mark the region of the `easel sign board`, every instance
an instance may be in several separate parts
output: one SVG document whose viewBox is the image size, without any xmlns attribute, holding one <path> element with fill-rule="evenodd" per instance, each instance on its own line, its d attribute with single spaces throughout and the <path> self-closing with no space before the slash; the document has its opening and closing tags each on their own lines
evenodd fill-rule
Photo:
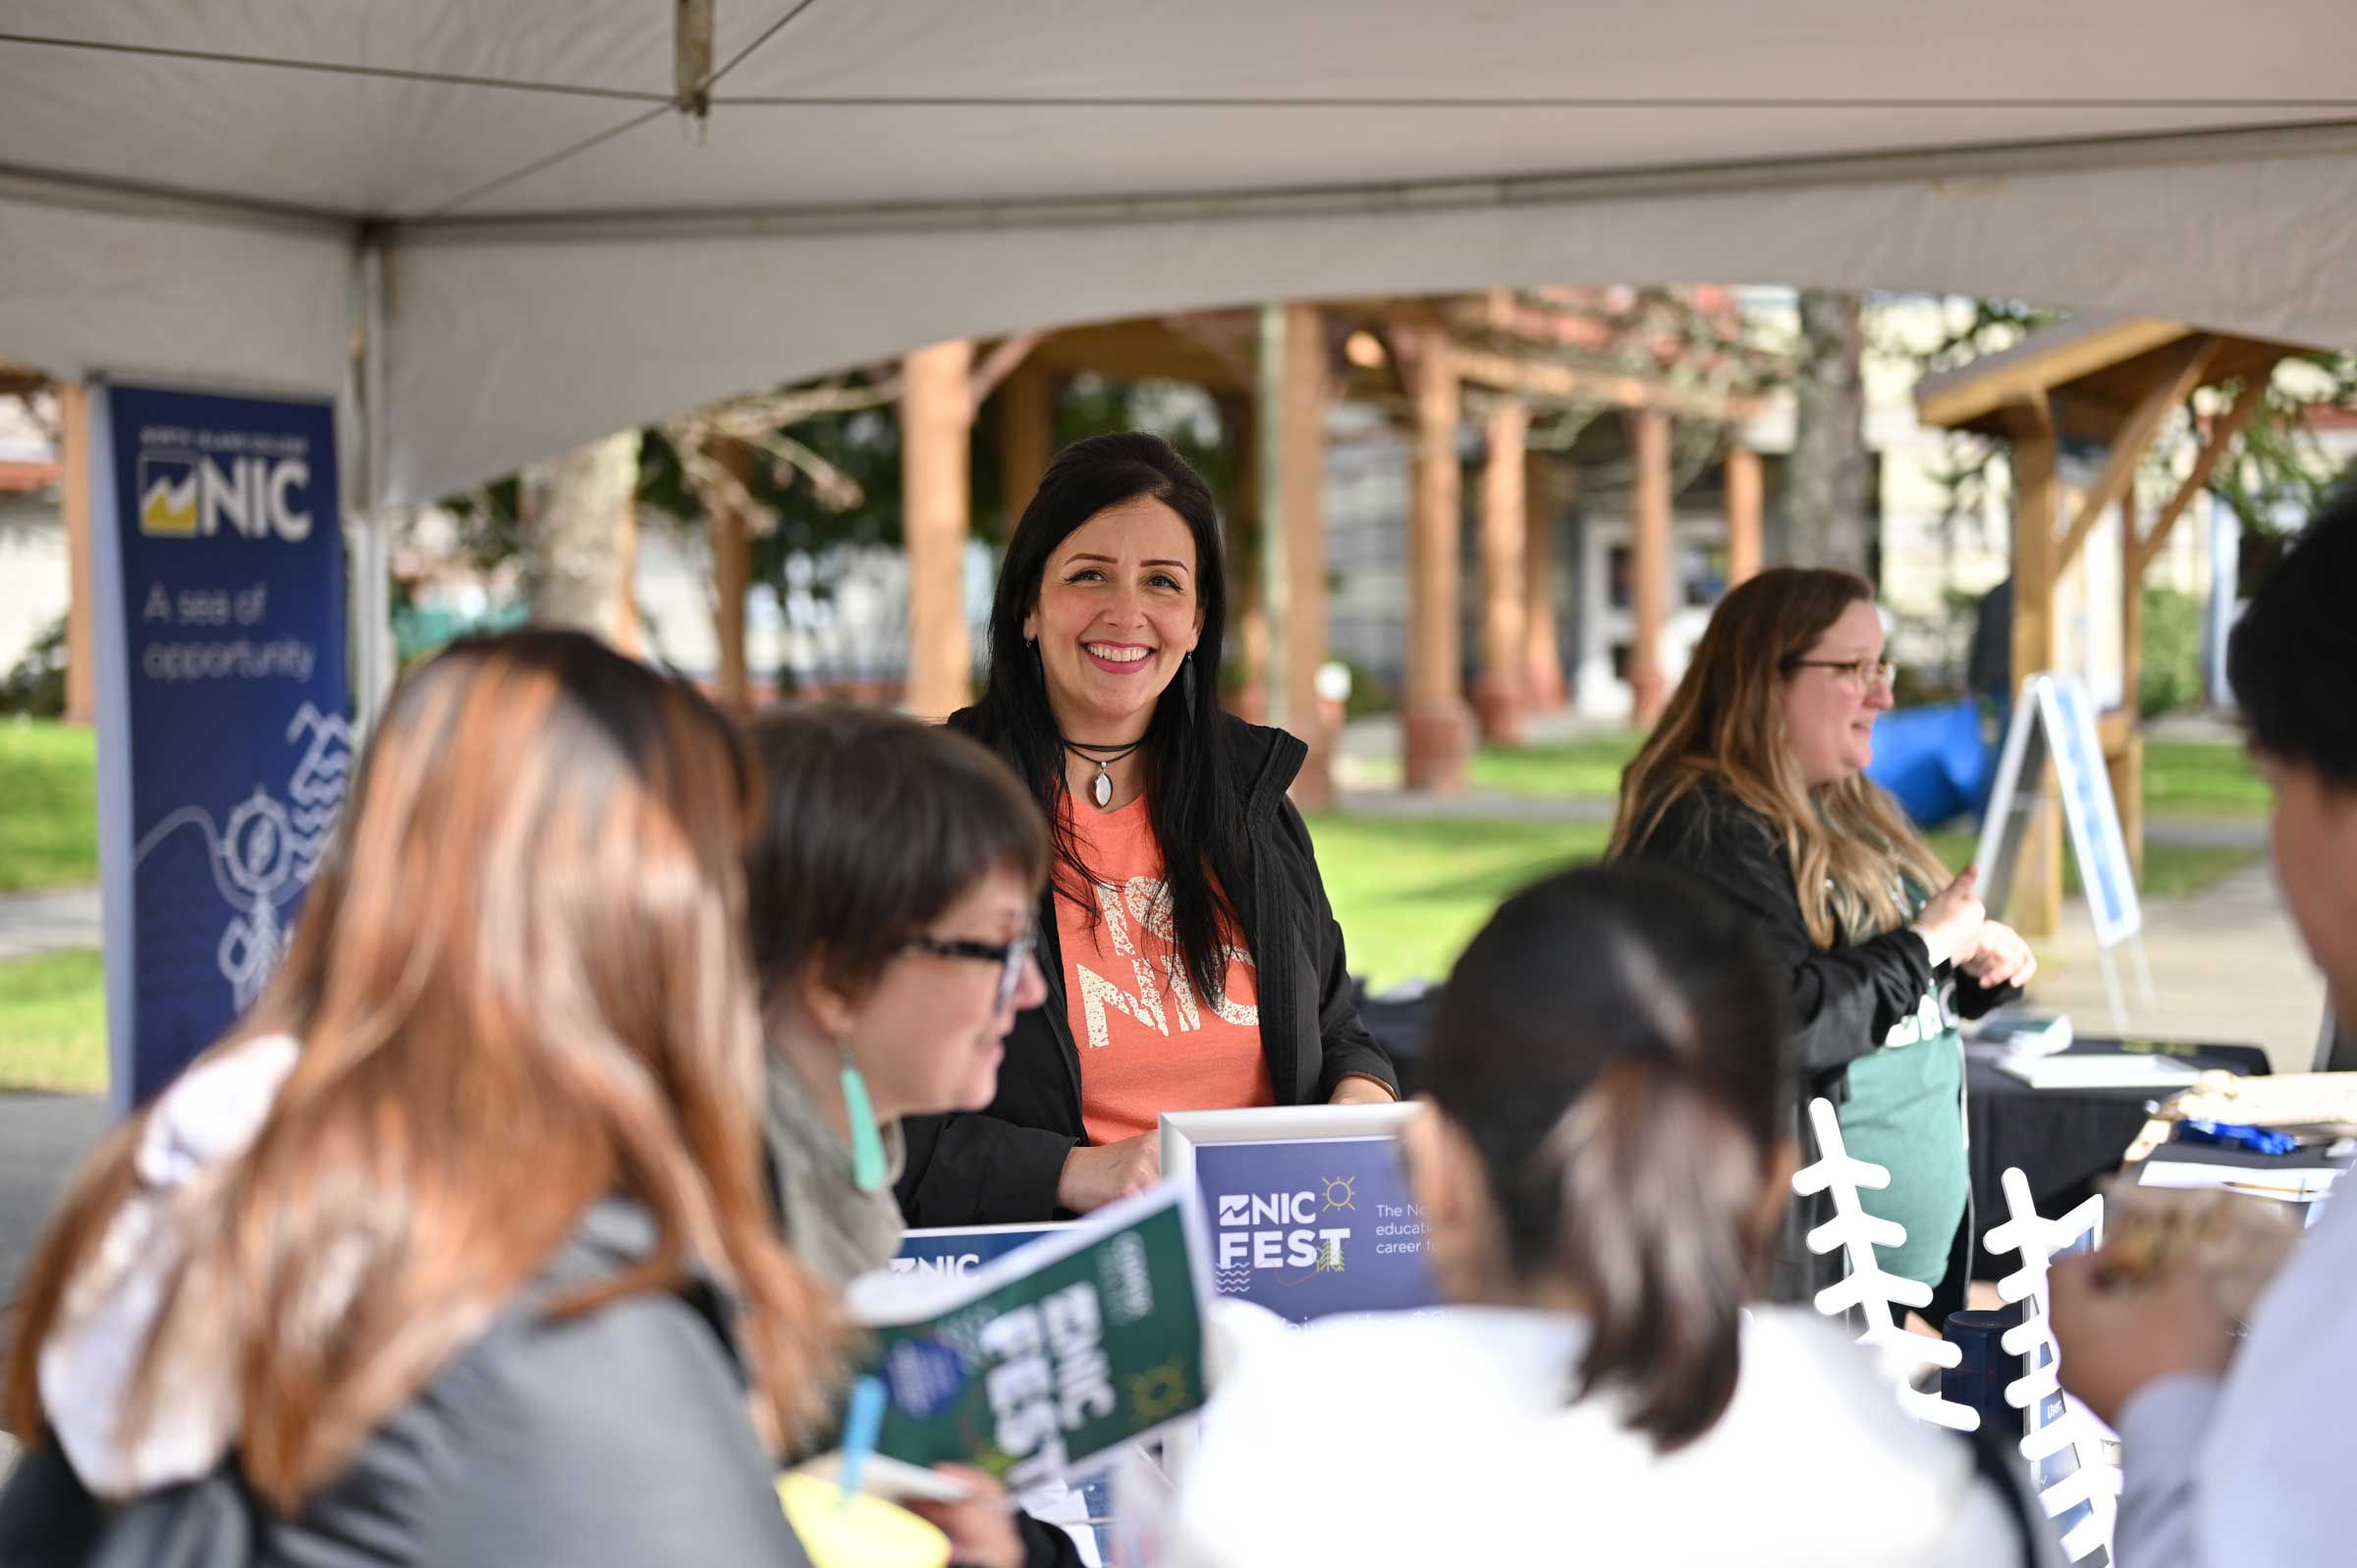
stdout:
<svg viewBox="0 0 2357 1568">
<path fill-rule="evenodd" d="M 1993 910 L 2004 909 L 2030 806 L 2035 803 L 2046 764 L 2052 761 L 2070 838 L 2099 945 L 2107 949 L 2141 931 L 2141 911 L 2133 873 L 2105 764 L 2092 702 L 2084 683 L 2073 676 L 2043 674 L 2030 676 L 2015 707 L 1977 851 L 1983 898 Z"/>
<path fill-rule="evenodd" d="M 1437 1305 L 1440 1299 L 1425 1258 L 1423 1213 L 1412 1201 L 1397 1136 L 1416 1109 L 1410 1105 L 1381 1105 L 1165 1112 L 1161 1119 L 1163 1170 L 1191 1184 L 1202 1213 L 1217 1293 L 1258 1303 L 1296 1325 L 1342 1312 L 1403 1310 Z"/>
</svg>

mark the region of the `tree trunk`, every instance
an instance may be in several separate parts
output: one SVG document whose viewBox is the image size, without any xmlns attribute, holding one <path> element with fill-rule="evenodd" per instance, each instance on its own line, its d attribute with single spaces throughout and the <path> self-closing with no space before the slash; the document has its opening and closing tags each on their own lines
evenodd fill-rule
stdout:
<svg viewBox="0 0 2357 1568">
<path fill-rule="evenodd" d="M 1791 564 L 1869 572 L 1873 520 L 1869 514 L 1872 468 L 1864 435 L 1862 299 L 1855 294 L 1803 290 L 1798 297 L 1802 351 L 1795 372 L 1795 428 L 1785 493 Z"/>
<path fill-rule="evenodd" d="M 632 564 L 630 525 L 638 476 L 639 432 L 631 429 L 586 445 L 527 470 L 523 577 L 533 623 L 576 626 L 613 640 L 621 631 L 617 608 Z"/>
</svg>

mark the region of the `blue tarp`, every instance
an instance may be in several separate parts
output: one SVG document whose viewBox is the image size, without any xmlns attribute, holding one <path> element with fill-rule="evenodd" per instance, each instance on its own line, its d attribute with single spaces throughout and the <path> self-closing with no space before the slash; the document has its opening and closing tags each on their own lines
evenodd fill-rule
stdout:
<svg viewBox="0 0 2357 1568">
<path fill-rule="evenodd" d="M 1949 705 L 1899 710 L 1886 714 L 1874 727 L 1874 759 L 1867 771 L 1868 777 L 1891 792 L 1917 826 L 1929 829 L 1983 807 L 1992 784 L 1998 757 L 1984 736 L 1980 704 L 1970 700 Z"/>
</svg>

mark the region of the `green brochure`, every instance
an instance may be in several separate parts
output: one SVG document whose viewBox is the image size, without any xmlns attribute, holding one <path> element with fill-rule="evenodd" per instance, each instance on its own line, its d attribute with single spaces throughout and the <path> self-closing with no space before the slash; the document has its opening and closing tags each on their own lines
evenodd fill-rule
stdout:
<svg viewBox="0 0 2357 1568">
<path fill-rule="evenodd" d="M 1196 1217 L 1182 1183 L 1169 1181 L 958 1277 L 875 1274 L 854 1283 L 848 1304 L 870 1337 L 866 1368 L 885 1384 L 889 1400 L 875 1453 L 918 1468 L 948 1461 L 973 1465 L 1017 1491 L 1085 1470 L 1101 1455 L 1198 1410 L 1206 1398 L 1204 1304 L 1207 1273 Z"/>
</svg>

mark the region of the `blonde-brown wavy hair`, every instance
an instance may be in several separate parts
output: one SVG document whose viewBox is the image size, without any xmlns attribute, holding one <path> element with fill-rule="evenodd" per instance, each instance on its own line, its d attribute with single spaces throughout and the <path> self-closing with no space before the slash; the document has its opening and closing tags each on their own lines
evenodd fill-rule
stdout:
<svg viewBox="0 0 2357 1568">
<path fill-rule="evenodd" d="M 1718 606 L 1686 671 L 1650 738 L 1623 773 L 1610 857 L 1617 858 L 1640 848 L 1674 802 L 1714 784 L 1772 824 L 1781 836 L 1810 942 L 1821 948 L 1897 928 L 1910 917 L 1897 883 L 1910 874 L 1930 892 L 1946 885 L 1948 874 L 1886 792 L 1861 775 L 1809 788 L 1789 746 L 1782 696 L 1793 659 L 1803 657 L 1852 603 L 1873 601 L 1870 584 L 1845 571 L 1781 567 L 1761 573 L 1730 591 Z"/>
<path fill-rule="evenodd" d="M 547 1310 L 569 1316 L 631 1294 L 681 1287 L 691 1260 L 742 1297 L 740 1330 L 757 1430 L 773 1444 L 816 1416 L 835 1374 L 838 1329 L 830 1299 L 779 1244 L 759 1171 L 760 1039 L 749 968 L 741 857 L 759 800 L 757 776 L 733 729 L 695 692 L 574 632 L 535 631 L 460 643 L 403 680 L 386 709 L 283 963 L 259 1002 L 216 1052 L 266 1034 L 293 1035 L 301 1053 L 247 1152 L 192 1190 L 174 1221 L 188 1238 L 131 1388 L 124 1436 L 134 1440 L 174 1366 L 222 1365 L 239 1398 L 238 1461 L 257 1493 L 288 1511 L 343 1470 L 365 1438 L 530 1282 L 601 1198 L 627 1193 L 653 1217 L 653 1249 L 619 1274 L 556 1297 Z M 137 1117 L 92 1155 L 34 1254 L 14 1330 L 6 1409 L 28 1443 L 43 1432 L 35 1366 L 73 1279 L 96 1255 L 135 1179 Z"/>
</svg>

